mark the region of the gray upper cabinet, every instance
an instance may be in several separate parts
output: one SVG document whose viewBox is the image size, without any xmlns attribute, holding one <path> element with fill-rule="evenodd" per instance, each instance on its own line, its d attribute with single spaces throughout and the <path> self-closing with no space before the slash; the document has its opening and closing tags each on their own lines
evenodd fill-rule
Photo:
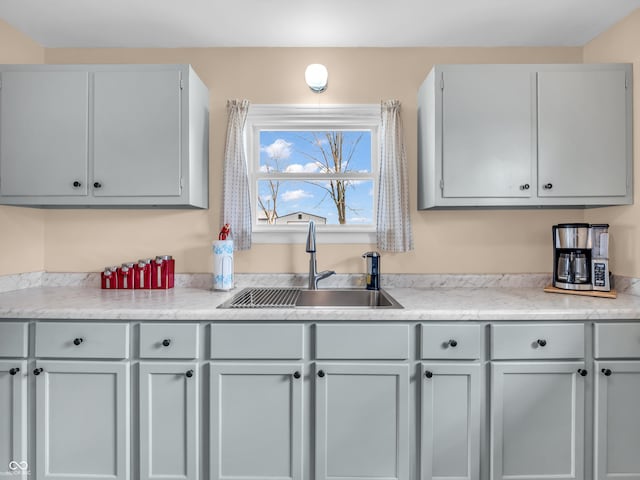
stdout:
<svg viewBox="0 0 640 480">
<path fill-rule="evenodd" d="M 418 96 L 419 157 L 418 166 L 418 209 L 444 207 L 476 207 L 591 206 L 629 204 L 633 202 L 632 181 L 632 109 L 631 66 L 627 64 L 524 65 L 446 65 L 434 67 L 421 86 Z"/>
<path fill-rule="evenodd" d="M 2 197 L 11 196 L 18 197 L 17 202 L 26 196 L 86 196 L 88 172 L 88 107 L 89 73 L 84 71 L 8 71 L 1 73 L 0 104 L 0 193 Z"/>
<path fill-rule="evenodd" d="M 43 66 L 1 65 L 0 73 L 0 203 L 15 205 L 50 206 L 90 206 L 191 207 L 208 208 L 208 139 L 209 95 L 206 87 L 189 65 L 49 65 Z"/>
<path fill-rule="evenodd" d="M 627 197 L 631 173 L 628 153 L 630 134 L 627 129 L 627 72 L 623 69 L 606 70 L 546 71 L 538 73 L 538 195 L 545 197 L 597 197 L 618 197 L 623 200 Z"/>
<path fill-rule="evenodd" d="M 96 72 L 94 76 L 94 181 L 100 184 L 99 188 L 95 186 L 94 195 L 110 197 L 129 196 L 180 196 L 181 164 L 175 160 L 180 158 L 180 95 L 181 71 L 138 71 Z"/>
</svg>

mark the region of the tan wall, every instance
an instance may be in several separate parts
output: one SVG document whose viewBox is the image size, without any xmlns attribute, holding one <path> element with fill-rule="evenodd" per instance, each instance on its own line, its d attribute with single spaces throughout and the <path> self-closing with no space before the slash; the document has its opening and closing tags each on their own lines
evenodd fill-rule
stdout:
<svg viewBox="0 0 640 480">
<path fill-rule="evenodd" d="M 222 163 L 226 125 L 226 99 L 247 98 L 256 103 L 377 103 L 382 99 L 397 98 L 401 101 L 411 180 L 417 177 L 417 149 L 416 98 L 418 88 L 434 63 L 582 63 L 582 48 L 402 48 L 388 49 L 366 48 L 319 49 L 253 48 L 212 48 L 208 49 L 46 49 L 46 63 L 191 63 L 211 91 L 210 209 L 204 212 L 156 211 L 53 210 L 46 213 L 46 271 L 96 271 L 107 265 L 156 253 L 174 254 L 181 272 L 211 272 L 210 243 L 219 227 Z M 584 221 L 584 210 L 416 211 L 417 186 L 415 180 L 410 183 L 410 198 L 416 250 L 406 254 L 383 254 L 382 269 L 386 272 L 422 273 L 503 272 L 547 272 L 551 270 L 551 225 L 561 221 Z M 254 245 L 251 251 L 236 253 L 236 272 L 305 272 L 309 262 L 302 245 Z M 359 254 L 372 247 L 368 245 L 319 245 L 319 268 L 347 272 L 361 272 L 364 267 Z M 315 95 L 304 85 L 303 72 L 308 63 L 322 62 L 328 67 L 330 78 L 327 93 Z"/>
<path fill-rule="evenodd" d="M 630 206 L 605 208 L 586 211 L 585 220 L 592 223 L 609 223 L 611 227 L 611 270 L 618 274 L 636 277 L 640 277 L 640 8 L 612 28 L 589 43 L 584 48 L 584 63 L 611 62 L 633 63 L 634 113 L 634 180 L 635 204 Z"/>
<path fill-rule="evenodd" d="M 44 266 L 44 212 L 36 209 L 28 209 L 0 206 L 0 275 L 43 270 Z M 44 63 L 44 49 L 28 37 L 16 30 L 5 22 L 0 19 L 0 63 Z"/>
</svg>

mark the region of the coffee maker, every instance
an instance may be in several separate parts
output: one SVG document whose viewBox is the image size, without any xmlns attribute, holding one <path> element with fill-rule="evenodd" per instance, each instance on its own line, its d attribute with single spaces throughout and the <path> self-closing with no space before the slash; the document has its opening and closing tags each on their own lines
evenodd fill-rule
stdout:
<svg viewBox="0 0 640 480">
<path fill-rule="evenodd" d="M 610 291 L 610 276 L 608 264 L 608 224 L 591 225 L 584 223 L 567 223 L 552 226 L 553 242 L 553 287 L 570 290 L 587 290 Z"/>
</svg>

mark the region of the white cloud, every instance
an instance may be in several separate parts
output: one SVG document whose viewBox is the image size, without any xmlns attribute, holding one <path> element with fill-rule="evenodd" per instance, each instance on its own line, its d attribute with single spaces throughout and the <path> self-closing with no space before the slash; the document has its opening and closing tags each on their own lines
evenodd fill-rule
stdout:
<svg viewBox="0 0 640 480">
<path fill-rule="evenodd" d="M 316 162 L 309 162 L 304 165 L 298 164 L 291 164 L 285 168 L 285 172 L 290 173 L 314 173 L 319 171 L 320 167 Z"/>
<path fill-rule="evenodd" d="M 287 159 L 291 156 L 293 143 L 288 142 L 283 139 L 276 139 L 273 143 L 267 146 L 261 147 L 261 151 L 266 152 L 270 159 Z"/>
<path fill-rule="evenodd" d="M 282 193 L 282 200 L 285 202 L 295 201 L 304 198 L 310 198 L 314 196 L 306 191 L 302 189 L 298 189 L 296 190 L 290 190 Z"/>
</svg>

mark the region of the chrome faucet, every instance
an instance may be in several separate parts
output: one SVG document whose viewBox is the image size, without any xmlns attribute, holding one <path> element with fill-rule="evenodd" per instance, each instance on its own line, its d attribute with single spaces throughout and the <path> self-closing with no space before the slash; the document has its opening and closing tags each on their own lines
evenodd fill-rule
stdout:
<svg viewBox="0 0 640 480">
<path fill-rule="evenodd" d="M 311 290 L 318 290 L 318 281 L 335 274 L 335 271 L 331 271 L 329 270 L 321 272 L 317 272 L 316 249 L 316 243 L 315 222 L 310 219 L 306 243 L 306 252 L 310 253 L 308 289 Z"/>
</svg>

